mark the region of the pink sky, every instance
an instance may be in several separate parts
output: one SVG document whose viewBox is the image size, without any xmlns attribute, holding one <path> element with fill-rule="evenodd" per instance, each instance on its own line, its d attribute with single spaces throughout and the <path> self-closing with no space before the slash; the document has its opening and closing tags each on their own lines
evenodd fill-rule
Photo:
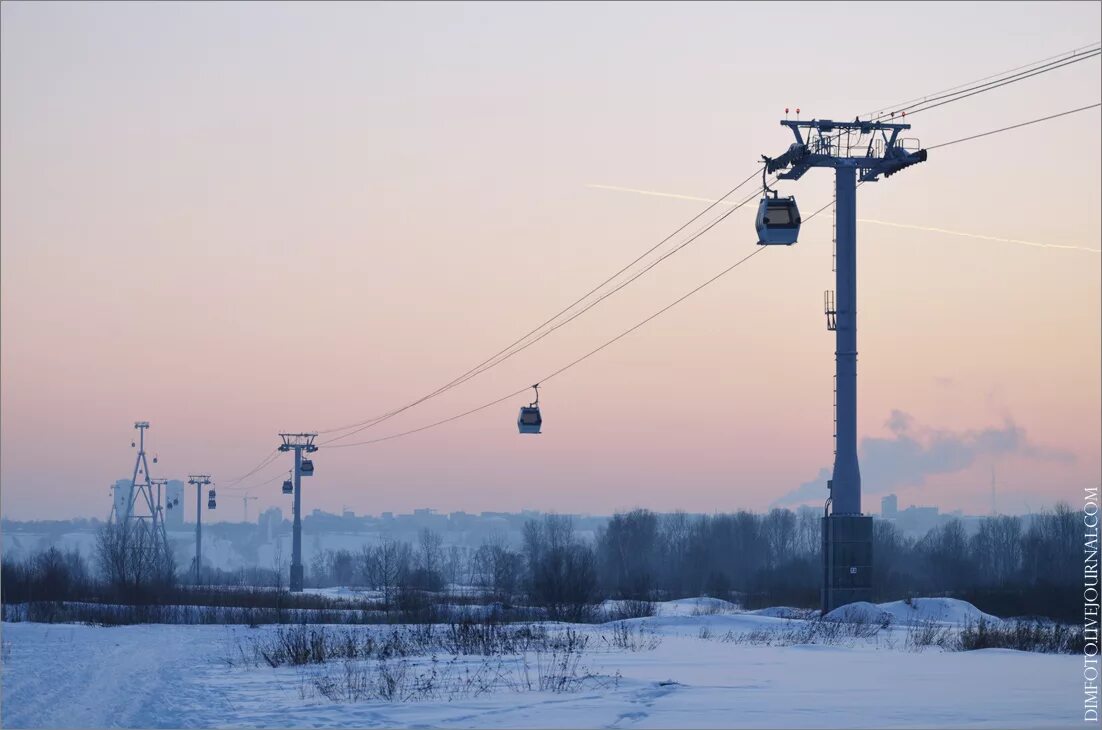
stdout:
<svg viewBox="0 0 1102 730">
<path fill-rule="evenodd" d="M 595 183 L 715 198 L 753 171 L 759 154 L 779 154 L 792 141 L 777 123 L 787 105 L 813 116 L 843 118 L 1094 42 L 1101 18 L 1098 4 L 927 5 L 757 5 L 3 4 L 0 113 L 0 507 L 12 519 L 108 514 L 107 484 L 130 473 L 132 422 L 148 419 L 157 475 L 175 478 L 201 470 L 224 482 L 248 470 L 277 445 L 278 431 L 328 428 L 382 413 L 433 390 L 513 341 L 681 225 L 702 203 L 593 189 Z M 546 432 L 533 439 L 516 435 L 516 399 L 439 428 L 374 446 L 319 451 L 305 506 L 373 513 L 416 509 L 607 511 L 634 506 L 701 511 L 765 508 L 830 465 L 833 340 L 821 313 L 823 290 L 832 287 L 829 213 L 806 225 L 797 247 L 769 251 L 541 390 Z M 1008 512 L 1079 498 L 1102 478 L 1100 258 L 1096 253 L 1043 249 L 863 223 L 859 228 L 859 436 L 887 439 L 893 410 L 908 413 L 919 442 L 1011 428 L 1019 440 L 1004 450 L 975 446 L 966 466 L 893 487 L 900 501 L 987 512 L 992 465 Z M 859 217 L 1002 237 L 1100 248 L 1099 113 L 1095 111 L 932 152 L 928 163 L 858 192 Z M 610 300 L 499 367 L 364 434 L 382 436 L 439 420 L 523 387 L 604 342 L 754 249 L 753 218 L 747 208 Z M 1097 59 L 915 117 L 913 134 L 928 145 L 1098 101 Z M 785 188 L 810 212 L 830 200 L 832 179 L 820 170 Z M 289 505 L 273 483 L 257 490 L 258 507 Z M 877 512 L 884 486 L 865 482 L 865 509 Z M 289 466 L 289 458 L 250 481 L 265 481 Z"/>
</svg>

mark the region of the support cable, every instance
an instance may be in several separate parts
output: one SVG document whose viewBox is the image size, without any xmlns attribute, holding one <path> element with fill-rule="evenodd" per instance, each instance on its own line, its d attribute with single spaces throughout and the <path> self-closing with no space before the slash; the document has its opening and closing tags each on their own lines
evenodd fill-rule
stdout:
<svg viewBox="0 0 1102 730">
<path fill-rule="evenodd" d="M 246 473 L 227 482 L 222 488 L 225 489 L 233 486 L 262 470 L 278 458 L 279 454 L 278 448 L 269 454 L 255 467 Z"/>
<path fill-rule="evenodd" d="M 862 117 L 879 120 L 886 113 L 890 112 L 893 108 L 916 103 L 923 103 L 930 101 L 932 97 L 964 89 L 964 88 L 1006 76 L 1022 70 L 1038 67 L 1054 61 L 1076 56 L 1086 51 L 1097 50 L 1101 42 L 1096 42 L 1041 59 L 961 84 L 876 109 L 865 113 Z"/>
<path fill-rule="evenodd" d="M 1098 102 L 1093 104 L 1035 119 L 1005 127 L 934 145 L 926 148 L 927 150 L 931 150 L 996 134 L 1050 120 L 1076 113 L 1096 108 L 1102 106 L 1102 102 Z"/>
<path fill-rule="evenodd" d="M 648 317 L 591 351 L 537 381 L 542 384 L 593 356 L 699 292 L 758 254 L 767 247 L 760 247 L 755 251 L 740 259 L 720 272 Z M 437 427 L 491 407 L 526 392 L 530 385 L 472 409 L 421 427 L 370 440 L 334 445 L 329 448 L 341 448 L 368 445 L 399 438 Z M 972 140 L 1102 106 L 1102 102 L 1006 127 L 935 145 L 926 149 L 933 149 Z M 804 219 L 805 224 L 834 204 L 833 199 Z M 736 209 L 732 208 L 728 213 L 714 221 L 705 231 L 717 224 Z M 858 182 L 858 188 L 864 182 Z"/>
<path fill-rule="evenodd" d="M 770 247 L 760 246 L 753 252 L 738 260 L 685 294 L 621 333 L 573 361 L 538 380 L 541 385 L 595 355 L 691 297 Z M 328 448 L 342 448 L 368 445 L 399 438 L 421 432 L 459 419 L 486 409 L 524 393 L 532 387 L 530 385 L 477 407 L 421 427 L 369 440 L 333 445 Z M 803 220 L 805 224 L 832 204 L 828 203 Z M 712 223 L 712 227 L 735 210 L 733 209 Z"/>
<path fill-rule="evenodd" d="M 318 444 L 330 444 L 373 426 L 463 383 L 525 349 L 602 301 L 699 237 L 751 199 L 744 200 L 678 246 L 611 291 L 603 295 L 565 321 L 556 325 L 514 351 L 513 349 L 581 303 L 681 232 L 759 174 L 760 169 L 665 238 L 552 317 L 465 373 L 423 397 L 402 407 L 367 420 L 318 432 L 333 433 L 350 429 L 357 430 Z M 892 114 L 915 113 L 932 109 L 1101 55 L 1102 51 L 1093 43 L 1085 54 L 1079 49 L 1053 57 L 941 92 L 907 102 Z M 580 358 L 541 380 L 546 381 L 594 355 L 712 283 L 758 253 L 760 249 L 745 257 L 633 327 Z M 530 386 L 526 387 L 476 408 L 422 427 L 372 440 L 332 445 L 331 449 L 371 444 L 408 435 L 441 425 L 485 409 L 525 392 Z M 1075 109 L 928 147 L 930 150 L 1003 132 L 1102 106 L 1097 103 Z M 270 464 L 279 455 L 277 451 L 252 470 L 228 483 L 236 484 Z M 834 203 L 829 203 L 807 217 L 805 223 Z"/>
<path fill-rule="evenodd" d="M 534 344 L 562 326 L 588 311 L 605 299 L 619 291 L 672 255 L 678 252 L 697 239 L 731 212 L 757 197 L 757 193 L 745 199 L 673 249 L 652 262 L 639 272 L 587 305 L 564 321 L 556 324 L 530 341 L 525 341 L 568 312 L 683 231 L 756 177 L 765 168 L 759 168 L 720 198 L 714 201 L 677 229 L 611 276 L 547 320 L 486 360 L 446 384 L 426 395 L 401 407 L 376 417 L 341 427 L 318 431 L 322 434 L 352 430 L 342 435 L 320 442 L 318 446 L 340 440 L 371 427 L 441 394 L 494 367 Z"/>
<path fill-rule="evenodd" d="M 984 84 L 984 88 L 965 89 L 958 95 L 954 95 L 950 98 L 926 105 L 916 105 L 917 108 L 910 109 L 906 108 L 893 113 L 908 114 L 912 116 L 918 113 L 952 103 L 1014 83 L 1073 64 L 1092 58 L 1096 58 L 1102 55 L 1102 50 L 1065 61 L 1057 65 L 1036 70 L 1025 75 L 1007 79 L 997 83 L 990 82 L 995 85 Z"/>
<path fill-rule="evenodd" d="M 905 102 L 893 107 L 887 107 L 865 115 L 879 121 L 886 117 L 912 115 L 958 101 L 1051 71 L 1101 55 L 1102 49 L 1096 44 L 1072 50 L 1047 59 L 1015 68 L 1008 71 L 971 82 L 923 97 Z M 831 143 L 836 144 L 844 134 L 840 132 L 831 138 Z"/>
</svg>

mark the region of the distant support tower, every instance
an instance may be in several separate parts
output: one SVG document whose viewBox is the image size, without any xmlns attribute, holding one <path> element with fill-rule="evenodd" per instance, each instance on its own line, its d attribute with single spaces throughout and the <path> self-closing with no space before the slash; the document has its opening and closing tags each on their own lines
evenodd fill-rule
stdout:
<svg viewBox="0 0 1102 730">
<path fill-rule="evenodd" d="M 293 536 L 289 586 L 291 592 L 302 592 L 304 585 L 304 574 L 301 549 L 301 477 L 313 475 L 313 465 L 312 460 L 302 458 L 304 453 L 308 454 L 318 450 L 314 443 L 317 433 L 280 433 L 282 443 L 279 447 L 279 451 L 294 451 L 293 499 Z"/>
<path fill-rule="evenodd" d="M 259 498 L 254 496 L 250 496 L 247 494 L 242 496 L 243 502 L 243 521 L 248 524 L 248 502 L 251 500 L 256 500 Z"/>
<path fill-rule="evenodd" d="M 991 513 L 993 517 L 998 515 L 996 496 L 996 478 L 994 465 L 992 465 L 991 470 Z"/>
<path fill-rule="evenodd" d="M 823 613 L 850 602 L 871 600 L 872 592 L 872 517 L 861 513 L 861 482 L 857 450 L 856 188 L 859 183 L 874 182 L 927 159 L 927 152 L 914 140 L 900 140 L 899 133 L 910 128 L 909 124 L 860 121 L 838 122 L 827 120 L 781 120 L 792 132 L 796 141 L 778 158 L 766 158 L 766 173 L 780 172 L 777 178 L 797 180 L 815 166 L 835 169 L 835 264 L 836 292 L 826 292 L 827 327 L 836 333 L 835 418 L 835 459 L 822 526 L 822 549 L 824 576 L 821 603 Z"/>
<path fill-rule="evenodd" d="M 196 511 L 195 546 L 196 551 L 194 561 L 194 578 L 196 586 L 200 584 L 202 556 L 202 530 L 201 526 L 202 506 L 202 492 L 204 487 L 212 483 L 210 475 L 204 474 L 189 475 L 188 484 L 195 485 L 197 498 L 196 505 Z"/>
<path fill-rule="evenodd" d="M 150 426 L 149 422 L 141 421 L 133 425 L 139 432 L 138 440 L 130 445 L 138 449 L 128 494 L 124 500 L 116 500 L 112 511 L 111 522 L 128 527 L 122 538 L 128 541 L 136 538 L 140 544 L 147 544 L 154 553 L 166 556 L 170 554 L 164 522 L 161 498 L 165 480 L 153 479 L 150 474 L 149 466 L 144 446 L 144 433 Z M 158 559 L 154 564 L 162 564 Z"/>
</svg>

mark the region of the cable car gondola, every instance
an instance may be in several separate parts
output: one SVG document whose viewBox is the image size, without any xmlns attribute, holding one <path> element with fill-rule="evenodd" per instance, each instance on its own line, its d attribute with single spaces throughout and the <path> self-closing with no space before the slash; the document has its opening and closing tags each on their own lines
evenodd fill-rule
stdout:
<svg viewBox="0 0 1102 730">
<path fill-rule="evenodd" d="M 300 472 L 301 476 L 312 476 L 314 472 L 314 466 L 312 460 L 303 458 L 301 462 L 300 468 Z"/>
<path fill-rule="evenodd" d="M 536 395 L 535 401 L 526 406 L 522 406 L 520 409 L 517 422 L 519 434 L 539 434 L 541 431 L 542 419 L 539 407 L 539 397 L 538 390 L 539 384 L 533 385 Z"/>
<path fill-rule="evenodd" d="M 799 210 L 794 197 L 781 198 L 776 191 L 770 189 L 765 181 L 765 168 L 763 172 L 763 183 L 764 195 L 760 202 L 756 218 L 756 227 L 759 245 L 791 245 L 797 242 L 801 221 Z"/>
<path fill-rule="evenodd" d="M 283 482 L 282 487 L 282 493 L 288 495 L 293 494 L 293 485 L 292 481 L 288 479 Z"/>
<path fill-rule="evenodd" d="M 216 509 L 216 489 L 210 489 L 208 493 L 208 509 L 212 510 Z"/>
</svg>

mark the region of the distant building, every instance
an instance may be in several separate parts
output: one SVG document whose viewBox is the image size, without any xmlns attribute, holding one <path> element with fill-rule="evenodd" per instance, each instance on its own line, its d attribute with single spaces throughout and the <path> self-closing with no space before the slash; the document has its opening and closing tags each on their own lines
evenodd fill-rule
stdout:
<svg viewBox="0 0 1102 730">
<path fill-rule="evenodd" d="M 898 511 L 898 500 L 896 494 L 889 494 L 881 499 L 881 516 L 887 518 L 896 518 Z"/>
<path fill-rule="evenodd" d="M 281 526 L 283 521 L 283 514 L 280 508 L 276 507 L 272 507 L 263 511 L 258 518 L 258 524 L 261 536 L 265 542 L 269 542 L 274 538 Z"/>
<path fill-rule="evenodd" d="M 925 535 L 928 531 L 943 521 L 939 513 L 939 508 L 935 506 L 917 506 L 911 505 L 906 509 L 899 511 L 896 518 L 896 524 L 900 531 L 906 534 L 917 536 Z"/>
<path fill-rule="evenodd" d="M 112 497 L 114 512 L 116 517 L 121 519 L 126 515 L 128 510 L 132 484 L 130 480 L 126 479 L 121 479 L 116 481 L 112 487 Z"/>
</svg>

